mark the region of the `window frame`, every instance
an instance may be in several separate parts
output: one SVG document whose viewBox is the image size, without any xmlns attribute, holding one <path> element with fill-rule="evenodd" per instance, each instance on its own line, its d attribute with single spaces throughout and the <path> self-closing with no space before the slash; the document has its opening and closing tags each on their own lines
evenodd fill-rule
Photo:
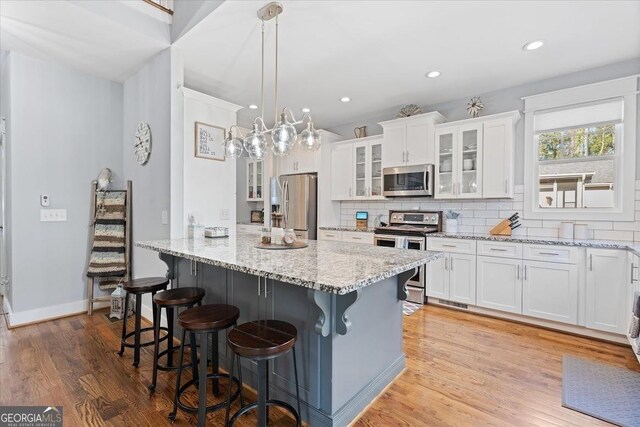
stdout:
<svg viewBox="0 0 640 427">
<path fill-rule="evenodd" d="M 524 213 L 526 219 L 580 220 L 634 221 L 635 212 L 636 150 L 638 83 L 638 75 L 530 96 L 522 98 L 525 104 L 524 143 Z M 558 108 L 569 108 L 581 104 L 602 101 L 614 98 L 621 98 L 623 103 L 622 135 L 619 139 L 620 145 L 616 149 L 619 162 L 615 183 L 617 188 L 614 197 L 614 208 L 562 208 L 551 209 L 538 207 L 539 177 L 539 156 L 537 140 L 534 129 L 534 114 L 539 111 Z"/>
</svg>

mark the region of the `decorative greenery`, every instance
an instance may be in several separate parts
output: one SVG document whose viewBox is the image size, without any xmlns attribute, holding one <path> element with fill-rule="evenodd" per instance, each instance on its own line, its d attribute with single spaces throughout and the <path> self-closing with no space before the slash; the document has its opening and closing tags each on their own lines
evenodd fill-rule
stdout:
<svg viewBox="0 0 640 427">
<path fill-rule="evenodd" d="M 589 157 L 606 156 L 615 154 L 615 126 L 611 124 L 585 128 L 584 127 L 541 133 L 539 136 L 538 148 L 540 161 L 562 159 L 572 159 Z"/>
</svg>

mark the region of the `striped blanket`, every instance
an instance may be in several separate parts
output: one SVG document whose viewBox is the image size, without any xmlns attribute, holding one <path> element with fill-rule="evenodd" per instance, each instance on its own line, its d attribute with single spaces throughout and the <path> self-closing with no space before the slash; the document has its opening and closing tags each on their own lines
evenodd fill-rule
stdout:
<svg viewBox="0 0 640 427">
<path fill-rule="evenodd" d="M 125 231 L 126 191 L 109 191 L 107 192 L 100 192 L 96 194 L 96 209 L 94 221 L 94 239 L 88 266 L 87 276 L 100 278 L 100 289 L 106 289 L 114 288 L 126 276 L 126 256 L 125 252 L 126 240 Z"/>
</svg>

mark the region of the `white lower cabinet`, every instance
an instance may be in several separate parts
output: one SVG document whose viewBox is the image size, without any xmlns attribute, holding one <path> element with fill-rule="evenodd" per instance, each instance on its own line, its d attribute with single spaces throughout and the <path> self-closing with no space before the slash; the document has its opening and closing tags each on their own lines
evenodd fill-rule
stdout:
<svg viewBox="0 0 640 427">
<path fill-rule="evenodd" d="M 523 297 L 522 314 L 535 317 L 571 324 L 578 324 L 578 292 L 579 282 L 577 265 L 524 260 L 523 265 Z"/>
<path fill-rule="evenodd" d="M 450 253 L 444 257 L 434 262 L 426 264 L 426 287 L 425 292 L 427 296 L 433 297 L 466 304 L 475 305 L 476 301 L 476 294 L 475 290 L 476 280 L 476 259 L 475 255 Z"/>
<path fill-rule="evenodd" d="M 501 258 L 495 257 L 477 256 L 477 306 L 519 314 L 522 313 L 522 282 L 521 267 L 522 261 L 518 259 Z"/>
<path fill-rule="evenodd" d="M 627 255 L 625 251 L 610 249 L 596 249 L 588 248 L 587 252 L 586 295 L 586 326 L 592 329 L 621 334 L 626 332 L 628 310 L 627 306 L 628 298 L 628 278 L 629 270 L 627 262 Z"/>
<path fill-rule="evenodd" d="M 369 232 L 359 231 L 350 231 L 328 230 L 318 230 L 318 240 L 322 240 L 339 241 L 356 243 L 363 244 L 374 244 L 374 238 L 373 233 Z"/>
</svg>

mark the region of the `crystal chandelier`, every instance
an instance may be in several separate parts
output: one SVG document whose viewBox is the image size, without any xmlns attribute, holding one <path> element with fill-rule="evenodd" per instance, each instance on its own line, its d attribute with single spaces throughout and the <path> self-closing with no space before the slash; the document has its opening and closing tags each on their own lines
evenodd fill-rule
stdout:
<svg viewBox="0 0 640 427">
<path fill-rule="evenodd" d="M 305 113 L 299 121 L 295 119 L 292 111 L 289 107 L 285 107 L 280 111 L 278 107 L 278 17 L 283 11 L 282 4 L 273 1 L 260 9 L 257 14 L 261 22 L 262 61 L 261 76 L 261 115 L 254 120 L 251 131 L 243 136 L 236 125 L 231 126 L 224 144 L 225 156 L 234 160 L 240 157 L 245 149 L 251 159 L 260 160 L 266 156 L 270 147 L 274 155 L 282 157 L 289 154 L 297 141 L 304 151 L 317 151 L 321 144 L 320 133 L 315 129 L 310 113 Z M 275 18 L 275 82 L 274 89 L 275 99 L 274 103 L 275 119 L 275 125 L 270 129 L 265 125 L 264 118 L 265 30 L 265 22 Z M 307 127 L 298 135 L 295 126 L 306 121 Z M 266 140 L 268 135 L 271 135 L 270 141 Z M 287 116 L 292 120 L 290 123 Z"/>
</svg>

